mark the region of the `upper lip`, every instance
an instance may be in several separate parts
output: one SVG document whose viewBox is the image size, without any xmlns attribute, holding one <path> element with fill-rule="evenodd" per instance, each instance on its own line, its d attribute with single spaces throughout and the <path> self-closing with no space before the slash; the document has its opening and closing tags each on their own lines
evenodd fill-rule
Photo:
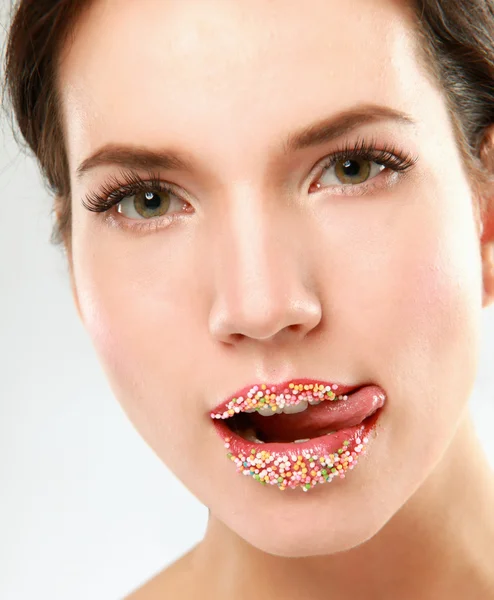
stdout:
<svg viewBox="0 0 494 600">
<path fill-rule="evenodd" d="M 330 387 L 336 396 L 344 395 L 362 388 L 366 384 L 346 385 L 336 382 L 331 382 L 318 379 L 296 378 L 285 381 L 276 383 L 261 382 L 251 384 L 239 390 L 220 403 L 210 411 L 212 416 L 221 414 L 222 416 L 227 410 L 232 410 L 235 405 L 235 413 L 244 412 L 243 402 L 240 403 L 231 401 L 237 400 L 241 397 L 247 399 L 247 394 L 257 386 L 258 391 L 270 390 L 277 395 L 280 394 L 292 384 L 313 385 L 317 384 L 326 387 Z M 262 386 L 266 386 L 263 390 Z M 333 386 L 337 386 L 335 390 Z M 275 392 L 272 388 L 276 388 Z"/>
</svg>

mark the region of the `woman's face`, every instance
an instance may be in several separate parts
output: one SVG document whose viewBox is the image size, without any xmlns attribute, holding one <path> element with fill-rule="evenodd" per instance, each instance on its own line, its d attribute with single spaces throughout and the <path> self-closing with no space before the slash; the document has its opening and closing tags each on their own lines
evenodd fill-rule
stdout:
<svg viewBox="0 0 494 600">
<path fill-rule="evenodd" d="M 476 375 L 482 293 L 482 271 L 470 190 L 442 96 L 421 69 L 414 53 L 412 22 L 404 2 L 355 0 L 352 5 L 318 0 L 304 4 L 273 1 L 96 1 L 80 22 L 61 63 L 60 78 L 73 196 L 73 287 L 79 311 L 118 400 L 145 441 L 219 520 L 256 547 L 285 556 L 329 553 L 353 547 L 374 535 L 422 484 L 450 445 L 462 418 Z M 239 475 L 209 417 L 216 406 L 245 385 L 308 377 L 357 385 L 372 381 L 386 392 L 386 401 L 367 455 L 346 478 L 319 485 L 306 494 L 299 489 L 280 490 Z M 401 173 L 364 159 L 353 172 L 335 166 L 323 170 L 325 159 L 344 147 L 352 148 L 362 141 L 379 151 L 392 148 L 395 156 L 416 157 L 413 166 Z M 306 127 L 335 119 L 345 111 L 359 111 L 371 104 L 407 114 L 410 121 L 381 116 L 357 122 L 297 146 L 291 142 Z M 118 209 L 96 214 L 83 206 L 99 195 L 150 175 L 173 190 L 148 194 L 130 191 Z M 173 153 L 188 164 L 162 160 L 161 166 L 138 158 L 141 152 Z M 89 163 L 84 161 L 110 146 L 127 148 L 127 153 L 110 152 Z"/>
</svg>

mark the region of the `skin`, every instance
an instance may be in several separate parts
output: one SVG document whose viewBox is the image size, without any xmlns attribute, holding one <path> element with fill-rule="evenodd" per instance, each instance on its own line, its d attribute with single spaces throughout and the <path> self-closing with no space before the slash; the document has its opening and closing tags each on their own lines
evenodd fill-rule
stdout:
<svg viewBox="0 0 494 600">
<path fill-rule="evenodd" d="M 494 196 L 489 185 L 475 191 L 462 164 L 443 96 L 420 67 L 414 51 L 411 14 L 405 2 L 354 0 L 352 6 L 328 0 L 311 0 L 306 4 L 271 1 L 99 0 L 83 16 L 60 60 L 60 79 L 73 202 L 71 277 L 75 303 L 118 400 L 141 436 L 198 499 L 211 509 L 205 541 L 130 596 L 133 600 L 169 597 L 211 598 L 493 598 L 494 579 L 489 560 L 494 539 L 493 476 L 474 431 L 468 405 L 477 372 L 481 313 L 494 299 L 493 209 L 480 224 L 474 217 L 477 200 Z M 319 486 L 307 493 L 263 485 L 237 474 L 211 424 L 208 413 L 235 390 L 257 381 L 278 381 L 301 376 L 357 384 L 373 381 L 386 391 L 387 401 L 368 455 L 346 479 Z M 77 178 L 76 168 L 107 143 L 134 144 L 155 150 L 172 149 L 194 160 L 194 171 L 163 170 L 158 173 L 193 208 L 169 226 L 146 232 L 116 226 L 82 206 L 82 199 L 122 171 L 118 164 L 102 165 Z M 322 176 L 316 165 L 346 143 L 354 144 L 363 137 L 419 157 L 415 167 L 393 183 L 390 171 L 375 175 L 373 188 L 358 197 L 336 180 L 334 169 Z M 282 141 L 295 130 L 369 100 L 407 113 L 417 123 L 412 128 L 389 120 L 367 124 L 335 140 L 284 154 Z M 119 223 L 143 223 L 112 211 Z M 310 184 L 321 177 L 322 189 L 309 193 Z M 483 152 L 486 165 L 493 155 Z"/>
</svg>

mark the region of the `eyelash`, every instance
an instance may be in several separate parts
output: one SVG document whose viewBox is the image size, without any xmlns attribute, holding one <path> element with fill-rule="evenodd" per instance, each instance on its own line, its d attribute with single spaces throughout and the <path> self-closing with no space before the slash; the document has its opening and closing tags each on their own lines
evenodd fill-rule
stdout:
<svg viewBox="0 0 494 600">
<path fill-rule="evenodd" d="M 121 176 L 123 180 L 123 185 L 117 176 L 111 176 L 107 182 L 103 184 L 100 193 L 93 192 L 87 195 L 82 204 L 90 211 L 100 213 L 106 212 L 116 205 L 124 199 L 140 192 L 161 192 L 174 193 L 172 186 L 161 181 L 158 175 L 153 173 L 149 173 L 149 178 L 145 180 L 135 173 L 122 171 Z"/>
<path fill-rule="evenodd" d="M 172 194 L 180 200 L 184 200 L 175 191 L 173 186 L 162 181 L 156 173 L 149 173 L 148 179 L 144 180 L 135 173 L 123 171 L 120 175 L 124 184 L 115 176 L 111 176 L 107 182 L 103 184 L 100 192 L 92 192 L 87 195 L 82 203 L 87 210 L 98 213 L 103 213 L 108 211 L 126 198 L 141 192 L 164 192 Z M 382 165 L 395 172 L 403 173 L 409 170 L 416 164 L 418 157 L 401 151 L 394 145 L 389 146 L 385 145 L 380 151 L 376 149 L 376 141 L 367 142 L 361 138 L 355 144 L 347 143 L 318 164 L 319 179 L 324 173 L 338 162 L 353 159 L 367 160 Z M 132 229 L 149 228 L 156 219 L 142 219 L 143 223 L 127 226 Z M 358 185 L 346 184 L 335 188 L 340 189 L 356 188 L 366 190 L 369 186 L 368 181 Z M 170 216 L 158 217 L 159 221 L 171 222 L 176 217 Z M 327 188 L 321 188 L 321 194 Z M 378 177 L 373 177 L 370 181 Z"/>
<path fill-rule="evenodd" d="M 318 165 L 318 170 L 321 170 L 321 176 L 330 168 L 338 162 L 343 162 L 347 160 L 358 158 L 362 160 L 368 160 L 384 166 L 395 172 L 399 172 L 403 173 L 411 169 L 418 162 L 418 156 L 400 150 L 394 145 L 384 145 L 380 151 L 376 149 L 377 141 L 373 139 L 370 143 L 363 139 L 360 139 L 354 144 L 347 142 L 342 148 L 335 151 Z M 354 185 L 349 184 L 340 186 L 340 189 L 349 188 L 366 188 L 369 182 L 363 182 L 365 183 Z"/>
</svg>

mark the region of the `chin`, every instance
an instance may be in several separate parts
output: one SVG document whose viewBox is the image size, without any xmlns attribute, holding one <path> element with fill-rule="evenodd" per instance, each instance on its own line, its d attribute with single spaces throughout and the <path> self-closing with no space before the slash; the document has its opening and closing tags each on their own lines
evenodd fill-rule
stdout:
<svg viewBox="0 0 494 600">
<path fill-rule="evenodd" d="M 379 531 L 383 523 L 372 522 L 365 518 L 354 520 L 350 523 L 346 520 L 334 522 L 326 518 L 305 519 L 301 522 L 295 524 L 288 519 L 274 517 L 269 519 L 260 519 L 257 524 L 247 520 L 237 524 L 236 533 L 242 537 L 248 543 L 261 551 L 275 556 L 291 558 L 334 554 L 352 549 L 369 540 Z"/>
<path fill-rule="evenodd" d="M 282 492 L 276 489 L 269 490 L 261 487 L 261 494 L 237 499 L 236 509 L 231 510 L 231 505 L 218 507 L 226 511 L 216 516 L 231 530 L 251 545 L 268 554 L 283 557 L 302 557 L 332 554 L 349 550 L 367 541 L 380 531 L 393 514 L 392 507 L 385 504 L 376 492 L 367 494 L 364 490 L 358 495 L 348 493 L 348 480 L 339 480 L 312 490 L 310 494 L 305 494 L 298 490 Z M 255 510 L 248 510 L 245 505 L 260 507 Z M 365 505 L 361 502 L 361 498 L 366 498 Z"/>
</svg>

